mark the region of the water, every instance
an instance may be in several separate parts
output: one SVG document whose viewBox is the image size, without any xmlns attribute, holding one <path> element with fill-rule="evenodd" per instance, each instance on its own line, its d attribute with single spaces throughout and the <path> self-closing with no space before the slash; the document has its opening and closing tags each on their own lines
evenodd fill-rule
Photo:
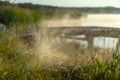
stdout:
<svg viewBox="0 0 120 80">
<path fill-rule="evenodd" d="M 120 28 L 120 14 L 90 14 L 86 17 L 84 17 L 83 16 L 81 25 L 84 26 L 100 26 L 111 27 L 115 27 Z"/>
<path fill-rule="evenodd" d="M 118 42 L 118 38 L 104 37 L 95 37 L 93 41 L 93 46 L 99 48 L 104 48 L 109 49 L 107 48 L 111 49 L 115 49 Z M 68 39 L 67 42 L 73 42 L 73 41 L 78 43 L 79 45 L 80 43 L 80 48 L 88 48 L 88 41 L 86 40 L 78 40 Z"/>
<path fill-rule="evenodd" d="M 118 42 L 118 38 L 114 38 L 106 37 L 95 37 L 94 40 L 94 45 L 95 47 L 106 48 L 111 48 L 115 49 Z"/>
<path fill-rule="evenodd" d="M 82 20 L 81 26 L 98 26 L 113 27 L 120 28 L 120 14 L 90 14 L 86 17 L 83 17 Z M 102 36 L 104 37 L 95 37 L 93 42 L 95 47 L 106 48 L 114 48 L 115 50 L 116 45 L 118 42 L 118 38 L 106 37 Z M 80 41 L 80 43 L 86 47 L 88 46 L 88 42 L 86 41 L 82 42 L 84 41 Z"/>
<path fill-rule="evenodd" d="M 81 17 L 83 18 L 73 19 L 72 19 L 68 16 L 63 17 L 62 19 L 55 19 L 53 18 L 49 20 L 44 20 L 41 24 L 43 25 L 41 26 L 52 27 L 50 26 L 54 27 L 58 27 L 63 26 L 67 27 L 68 25 L 68 27 L 73 26 L 71 27 L 76 26 L 99 26 L 103 27 L 101 26 L 107 27 L 111 27 L 120 28 L 120 14 L 89 14 L 86 16 Z M 115 48 L 118 41 L 118 38 L 114 38 L 106 37 L 102 36 L 104 37 L 96 37 L 94 38 L 94 42 L 93 42 L 95 47 L 106 48 Z M 81 43 L 81 47 L 82 45 L 84 48 L 88 47 L 88 43 L 87 41 L 83 41 L 79 40 L 80 41 L 76 41 Z"/>
</svg>

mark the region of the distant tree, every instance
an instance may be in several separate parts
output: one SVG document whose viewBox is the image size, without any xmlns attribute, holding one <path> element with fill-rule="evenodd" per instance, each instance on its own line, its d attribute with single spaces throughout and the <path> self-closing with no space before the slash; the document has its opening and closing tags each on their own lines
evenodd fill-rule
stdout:
<svg viewBox="0 0 120 80">
<path fill-rule="evenodd" d="M 10 4 L 9 0 L 3 0 L 5 1 L 1 0 L 0 1 L 0 6 L 5 6 L 9 4 Z"/>
</svg>

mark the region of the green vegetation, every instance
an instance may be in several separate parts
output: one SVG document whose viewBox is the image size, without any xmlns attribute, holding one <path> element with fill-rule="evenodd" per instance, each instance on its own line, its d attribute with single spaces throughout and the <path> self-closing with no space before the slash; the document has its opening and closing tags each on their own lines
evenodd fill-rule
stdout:
<svg viewBox="0 0 120 80">
<path fill-rule="evenodd" d="M 105 55 L 104 52 L 99 53 L 95 51 L 92 50 L 88 53 L 85 51 L 81 53 L 75 53 L 77 57 L 73 56 L 72 57 L 70 61 L 71 63 L 73 57 L 75 61 L 73 61 L 73 64 L 75 65 L 71 65 L 70 66 L 69 61 L 64 63 L 60 65 L 51 64 L 50 66 L 46 63 L 42 65 L 43 64 L 37 65 L 35 66 L 33 61 L 38 59 L 34 59 L 37 57 L 33 48 L 31 48 L 27 47 L 23 42 L 25 42 L 19 38 L 13 30 L 8 29 L 4 32 L 1 32 L 0 35 L 1 39 L 0 40 L 0 80 L 119 80 L 120 78 L 120 61 L 119 56 L 120 58 L 119 52 L 118 55 L 112 55 L 110 54 L 116 54 L 116 53 L 111 51 L 111 52 L 107 53 L 109 52 L 105 53 L 108 54 L 109 58 L 110 59 L 106 59 L 107 58 L 106 56 L 104 61 L 103 57 L 97 56 L 96 58 L 95 54 L 104 54 L 103 56 L 105 56 Z M 78 63 L 82 60 L 83 56 L 85 59 L 82 65 Z M 86 56 L 83 55 L 85 54 L 92 58 L 86 63 L 85 63 L 89 58 Z M 76 66 L 76 64 L 79 64 L 79 65 Z M 80 61 L 78 60 L 80 57 Z M 90 55 L 93 54 L 94 52 L 94 55 Z M 82 57 L 78 56 L 81 55 Z M 35 61 L 37 62 L 39 61 Z M 38 64 L 40 63 L 36 63 Z"/>
<path fill-rule="evenodd" d="M 113 13 L 117 14 L 120 13 L 120 9 L 119 8 L 109 7 L 91 7 L 75 8 L 60 7 L 46 6 L 40 5 L 29 3 L 22 3 L 14 4 L 10 3 L 7 1 L 0 1 L 0 23 L 2 23 L 8 26 L 19 25 L 25 25 L 30 23 L 32 24 L 36 23 L 43 18 L 51 19 L 53 17 L 57 18 L 61 18 L 65 16 L 63 15 L 69 14 L 71 18 L 78 18 L 84 14 L 90 13 L 94 14 L 92 13 Z"/>
<path fill-rule="evenodd" d="M 0 80 L 25 80 L 27 75 L 27 73 L 29 69 L 30 64 L 29 63 L 32 57 L 32 53 L 31 55 L 30 53 L 31 52 L 26 52 L 25 49 L 26 47 L 22 45 L 21 41 L 20 40 L 13 31 L 14 30 L 6 30 L 5 32 L 1 32 L 0 35 L 1 39 L 0 40 Z M 28 56 L 28 53 L 30 54 Z"/>
<path fill-rule="evenodd" d="M 39 20 L 41 16 L 38 12 L 26 9 L 17 7 L 15 7 L 9 6 L 11 7 L 0 8 L 0 23 L 4 24 L 8 26 L 19 25 L 23 25 L 35 23 Z"/>
<path fill-rule="evenodd" d="M 105 53 L 101 51 L 103 50 L 97 51 L 99 52 L 92 50 L 90 51 L 86 50 L 82 52 L 77 51 L 75 52 L 74 53 L 75 56 L 70 57 L 70 58 L 71 59 L 64 63 L 59 65 L 55 63 L 56 64 L 49 64 L 49 60 L 48 63 L 46 63 L 40 64 L 39 58 L 38 55 L 34 55 L 36 54 L 36 49 L 33 48 L 28 45 L 28 46 L 23 42 L 25 41 L 20 38 L 19 37 L 14 30 L 15 29 L 6 29 L 5 31 L 1 32 L 0 33 L 0 74 L 0 80 L 105 80 L 119 80 L 120 78 L 120 57 L 119 52 L 107 52 Z M 67 47 L 65 45 L 63 52 L 67 54 L 66 49 L 67 51 Z M 73 47 L 71 47 L 70 44 L 68 50 L 73 50 Z M 102 54 L 104 56 L 99 56 L 98 54 Z M 42 51 L 39 53 L 44 54 Z M 54 59 L 55 58 L 56 60 L 56 56 L 52 58 Z M 58 46 L 59 45 L 55 43 L 55 45 L 56 45 Z M 44 50 L 46 51 L 47 49 L 45 48 Z M 115 54 L 119 54 L 118 55 L 114 55 Z M 70 64 L 72 61 L 72 65 Z M 47 51 L 48 53 L 50 52 L 48 51 Z M 107 56 L 104 55 L 108 54 L 107 55 Z M 106 56 L 105 57 L 105 58 L 102 57 Z M 37 57 L 38 59 L 38 60 L 36 59 Z M 84 60 L 81 59 L 84 58 Z M 49 45 L 48 43 L 47 46 Z M 51 53 L 54 54 L 56 53 Z M 53 55 L 48 55 L 51 56 Z M 97 57 L 95 56 L 98 55 Z M 108 60 L 107 58 L 108 55 Z M 110 54 L 114 54 L 112 55 Z M 63 46 L 63 43 L 62 44 Z"/>
<path fill-rule="evenodd" d="M 56 18 L 60 18 L 59 19 L 63 17 L 65 16 L 63 15 L 69 14 L 71 18 L 78 18 L 84 14 L 81 14 L 81 12 L 79 10 L 70 8 L 57 7 L 47 6 L 39 5 L 35 4 L 37 5 L 30 3 L 19 3 L 18 5 L 21 7 L 30 9 L 34 10 L 38 10 L 40 13 L 44 14 L 44 18 L 51 19 L 52 17 Z"/>
<path fill-rule="evenodd" d="M 119 14 L 120 12 L 120 8 L 112 7 L 111 6 L 105 7 L 65 7 L 51 6 L 47 6 L 41 5 L 37 4 L 39 5 L 35 4 L 37 5 L 30 3 L 19 3 L 18 5 L 21 7 L 33 9 L 36 9 L 45 12 L 43 11 L 48 12 L 53 12 L 51 13 L 55 12 L 59 11 L 57 12 L 61 11 L 65 11 L 66 13 L 66 10 L 69 10 L 75 13 L 76 15 L 77 13 L 76 12 L 80 13 L 91 14 L 102 14 L 100 13 L 105 14 Z"/>
<path fill-rule="evenodd" d="M 66 15 L 70 15 L 70 18 L 78 18 L 84 14 L 81 14 L 79 11 L 75 10 L 68 9 L 56 8 L 49 8 L 45 7 L 33 8 L 36 6 L 32 4 L 31 5 L 32 6 L 34 7 L 27 7 L 30 6 L 30 4 L 22 4 L 24 5 L 20 4 L 15 5 L 13 4 L 8 4 L 6 5 L 0 6 L 0 23 L 1 23 L 9 27 L 12 26 L 20 26 L 31 25 L 35 24 L 35 25 L 41 21 L 42 19 L 46 19 L 57 18 L 59 19 L 64 17 Z"/>
<path fill-rule="evenodd" d="M 68 60 L 61 64 L 57 63 L 52 64 L 46 62 L 39 59 L 39 55 L 35 55 L 36 53 L 36 47 L 33 43 L 34 46 L 30 47 L 28 41 L 25 42 L 22 38 L 19 37 L 17 29 L 16 28 L 10 26 L 23 26 L 30 25 L 36 23 L 42 18 L 49 18 L 49 19 L 54 16 L 60 17 L 64 14 L 68 13 L 72 16 L 76 18 L 82 14 L 78 11 L 76 10 L 70 11 L 72 10 L 68 8 L 66 12 L 63 12 L 67 9 L 62 8 L 62 9 L 55 8 L 57 9 L 51 8 L 53 9 L 47 9 L 47 7 L 39 7 L 37 4 L 38 8 L 35 9 L 35 5 L 30 4 L 29 3 L 29 7 L 25 4 L 27 8 L 25 6 L 21 5 L 23 7 L 13 6 L 1 7 L 0 10 L 0 23 L 2 23 L 10 27 L 5 30 L 0 32 L 0 80 L 120 80 L 120 53 L 118 48 L 116 52 L 112 51 L 103 53 L 103 50 L 87 50 L 83 51 L 77 50 L 79 51 L 72 49 L 75 48 L 70 45 L 63 47 L 63 49 L 59 50 L 58 51 L 59 52 L 60 50 L 63 54 L 64 53 L 69 56 Z M 72 55 L 66 54 L 71 52 L 73 51 L 67 51 L 66 52 L 67 48 L 69 50 L 73 50 L 74 54 L 74 55 L 70 56 Z M 54 47 L 55 49 L 59 46 L 57 45 L 62 46 L 59 44 L 53 44 L 57 46 Z M 51 59 L 55 60 L 59 56 L 56 56 Z M 43 49 L 47 52 L 50 53 L 46 48 Z M 40 54 L 44 54 L 41 50 L 40 48 Z M 55 16 L 52 12 L 56 11 Z M 57 55 L 62 55 L 57 53 L 57 51 L 56 50 Z M 49 46 L 49 44 L 48 44 L 44 47 Z M 55 52 L 52 52 L 52 54 L 55 54 Z M 45 60 L 47 60 L 46 58 L 46 54 L 45 56 Z M 38 9 L 40 10 L 38 11 L 35 10 Z M 52 56 L 52 55 L 47 56 L 47 57 Z M 42 44 L 42 41 L 39 43 Z M 62 43 L 62 45 L 66 45 L 64 44 Z M 104 55 L 108 54 L 107 55 L 107 56 Z M 75 12 L 76 14 L 73 13 Z"/>
<path fill-rule="evenodd" d="M 65 16 L 63 15 L 67 15 L 69 14 L 71 18 L 78 18 L 83 15 L 77 10 L 73 10 L 68 8 L 69 9 L 63 8 L 57 8 L 53 7 L 49 8 L 50 7 L 44 6 L 36 5 L 28 3 L 27 5 L 27 3 L 23 4 L 25 3 L 21 4 L 14 4 L 7 2 L 3 2 L 5 1 L 1 2 L 0 1 L 1 6 L 0 7 L 0 23 L 1 23 L 7 26 L 13 26 L 18 25 L 16 26 L 20 25 L 18 26 L 24 25 L 22 26 L 27 25 L 35 24 L 39 21 L 44 18 L 46 19 L 50 19 L 54 17 L 55 18 L 59 18 L 59 19 L 63 17 Z"/>
</svg>

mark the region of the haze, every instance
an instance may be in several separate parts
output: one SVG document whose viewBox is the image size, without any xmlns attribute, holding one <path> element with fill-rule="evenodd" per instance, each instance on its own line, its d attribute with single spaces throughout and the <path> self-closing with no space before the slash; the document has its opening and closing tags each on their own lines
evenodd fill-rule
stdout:
<svg viewBox="0 0 120 80">
<path fill-rule="evenodd" d="M 12 2 L 18 3 L 22 3 L 27 2 L 28 4 L 28 2 L 36 4 L 48 5 L 57 6 L 72 7 L 102 7 L 107 6 L 120 7 L 120 0 L 9 0 Z"/>
</svg>

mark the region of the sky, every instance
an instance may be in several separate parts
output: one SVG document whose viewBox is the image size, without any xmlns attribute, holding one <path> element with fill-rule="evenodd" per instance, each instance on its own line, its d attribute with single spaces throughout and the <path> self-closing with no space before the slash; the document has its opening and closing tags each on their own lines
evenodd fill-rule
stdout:
<svg viewBox="0 0 120 80">
<path fill-rule="evenodd" d="M 12 2 L 18 3 L 19 2 L 23 3 L 24 2 L 28 2 L 36 4 L 49 5 L 56 6 L 71 7 L 98 7 L 103 6 L 101 7 L 108 6 L 120 7 L 120 0 L 9 0 Z"/>
</svg>

